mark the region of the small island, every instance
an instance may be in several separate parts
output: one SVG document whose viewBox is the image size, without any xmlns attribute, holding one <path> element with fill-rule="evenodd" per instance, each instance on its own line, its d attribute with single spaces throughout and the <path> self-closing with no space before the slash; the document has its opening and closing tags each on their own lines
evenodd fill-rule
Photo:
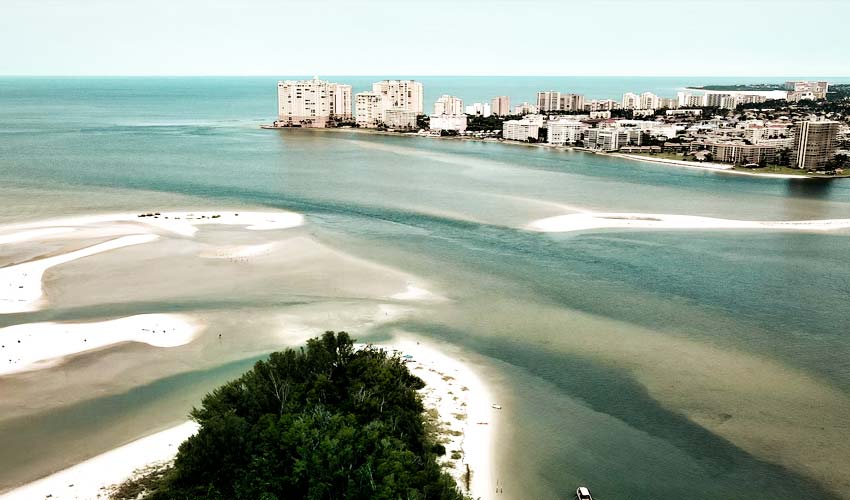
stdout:
<svg viewBox="0 0 850 500">
<path fill-rule="evenodd" d="M 190 415 L 200 428 L 181 445 L 174 462 L 153 468 L 115 488 L 110 498 L 162 500 L 193 498 L 263 500 L 290 498 L 361 498 L 365 499 L 426 498 L 451 500 L 467 498 L 440 460 L 448 453 L 440 437 L 439 422 L 424 406 L 420 392 L 426 384 L 407 368 L 412 355 L 404 356 L 371 346 L 357 346 L 346 332 L 330 332 L 308 341 L 306 347 L 274 353 L 240 377 L 212 391 Z M 459 459 L 460 451 L 454 450 L 452 459 Z M 467 471 L 466 490 L 470 479 Z"/>
</svg>

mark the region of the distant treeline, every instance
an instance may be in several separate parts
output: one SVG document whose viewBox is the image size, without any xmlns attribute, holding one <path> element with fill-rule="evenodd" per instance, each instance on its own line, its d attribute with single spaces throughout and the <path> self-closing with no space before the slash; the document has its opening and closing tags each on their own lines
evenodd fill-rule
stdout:
<svg viewBox="0 0 850 500">
<path fill-rule="evenodd" d="M 372 348 L 355 349 L 352 339 L 345 333 L 326 332 L 322 337 L 308 341 L 306 348 L 277 352 L 234 381 L 221 386 L 203 399 L 202 406 L 191 411 L 191 417 L 201 425 L 198 433 L 181 444 L 173 466 L 122 485 L 113 498 L 134 498 L 141 493 L 150 500 L 218 499 L 226 500 L 329 499 L 464 499 L 453 478 L 442 470 L 436 459 L 446 451 L 426 432 L 422 403 L 417 391 L 425 386 L 422 380 L 411 374 L 400 358 Z"/>
<path fill-rule="evenodd" d="M 695 87 L 689 87 L 690 89 L 699 90 L 722 91 L 766 91 L 785 90 L 784 84 L 776 84 L 760 83 L 758 84 L 744 84 L 722 85 L 710 85 Z"/>
</svg>

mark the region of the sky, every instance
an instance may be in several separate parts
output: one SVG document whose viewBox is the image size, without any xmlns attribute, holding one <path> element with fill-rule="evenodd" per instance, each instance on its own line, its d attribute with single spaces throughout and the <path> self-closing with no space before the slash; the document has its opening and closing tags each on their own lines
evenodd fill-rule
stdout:
<svg viewBox="0 0 850 500">
<path fill-rule="evenodd" d="M 850 0 L 259 0 L 0 0 L 0 75 L 368 75 L 749 76 L 850 76 L 850 39 L 847 35 Z"/>
</svg>

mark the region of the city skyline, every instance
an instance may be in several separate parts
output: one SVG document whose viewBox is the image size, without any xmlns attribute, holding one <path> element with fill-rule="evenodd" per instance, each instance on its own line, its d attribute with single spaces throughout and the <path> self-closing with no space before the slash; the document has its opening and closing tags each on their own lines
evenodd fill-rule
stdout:
<svg viewBox="0 0 850 500">
<path fill-rule="evenodd" d="M 0 32 L 0 75 L 150 75 L 195 76 L 288 75 L 305 74 L 423 76 L 447 75 L 624 76 L 779 76 L 842 77 L 849 74 L 843 57 L 847 47 L 841 25 L 850 13 L 850 5 L 837 0 L 769 2 L 765 0 L 711 2 L 654 0 L 637 5 L 619 0 L 576 2 L 533 1 L 503 9 L 479 0 L 458 4 L 441 0 L 400 5 L 383 0 L 348 2 L 324 0 L 306 5 L 266 0 L 207 3 L 191 0 L 174 5 L 161 0 L 115 4 L 100 0 L 68 2 L 30 2 L 11 0 L 4 5 L 3 28 Z M 738 22 L 718 21 L 717 11 L 731 8 Z M 817 18 L 817 23 L 799 21 L 801 12 Z M 311 36 L 320 29 L 323 37 Z"/>
</svg>

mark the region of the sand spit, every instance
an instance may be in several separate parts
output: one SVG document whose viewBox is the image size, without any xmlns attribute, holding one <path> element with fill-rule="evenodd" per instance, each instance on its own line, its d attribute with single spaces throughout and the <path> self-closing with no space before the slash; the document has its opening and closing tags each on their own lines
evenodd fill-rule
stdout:
<svg viewBox="0 0 850 500">
<path fill-rule="evenodd" d="M 493 446 L 494 424 L 500 412 L 495 408 L 489 391 L 478 375 L 462 361 L 446 354 L 426 343 L 408 338 L 397 338 L 390 344 L 374 346 L 391 352 L 395 351 L 404 357 L 411 372 L 422 379 L 427 385 L 420 391 L 426 411 L 439 427 L 440 439 L 446 450 L 446 455 L 440 459 L 445 468 L 456 480 L 463 490 L 478 499 L 492 498 L 495 487 L 493 476 Z M 470 473 L 467 489 L 467 469 Z"/>
<path fill-rule="evenodd" d="M 108 498 L 111 488 L 134 476 L 136 472 L 148 466 L 166 463 L 173 459 L 177 452 L 180 443 L 198 431 L 198 425 L 192 421 L 185 423 L 140 439 L 92 458 L 81 463 L 0 495 L 1 500 L 28 500 L 48 498 L 52 500 L 88 500 Z"/>
<path fill-rule="evenodd" d="M 188 316 L 179 314 L 144 314 L 106 321 L 83 323 L 66 323 L 50 322 L 19 324 L 0 329 L 0 376 L 55 366 L 68 356 L 125 342 L 138 342 L 157 347 L 171 347 L 183 345 L 192 341 L 203 327 L 200 323 Z"/>
<path fill-rule="evenodd" d="M 42 277 L 45 271 L 51 267 L 95 254 L 127 246 L 150 242 L 164 235 L 191 237 L 196 234 L 200 225 L 238 225 L 250 230 L 262 230 L 285 229 L 302 225 L 305 221 L 302 215 L 290 212 L 209 212 L 158 212 L 107 214 L 53 219 L 28 223 L 0 226 L 0 244 L 9 244 L 37 240 L 63 238 L 107 237 L 120 236 L 112 240 L 68 253 L 21 264 L 0 268 L 0 315 L 37 310 L 42 306 Z M 232 259 L 241 259 L 269 253 L 273 246 L 249 246 L 226 250 L 220 255 L 208 256 Z"/>
<path fill-rule="evenodd" d="M 808 231 L 826 231 L 850 228 L 850 219 L 838 219 L 799 221 L 748 221 L 684 215 L 629 213 L 576 213 L 540 219 L 531 223 L 525 228 L 535 231 L 544 232 L 567 232 L 598 229 L 615 228 L 638 229 L 770 229 Z"/>
<path fill-rule="evenodd" d="M 500 415 L 485 384 L 463 361 L 452 357 L 423 342 L 407 338 L 397 338 L 391 344 L 374 346 L 404 356 L 410 370 L 428 384 L 421 391 L 424 405 L 436 424 L 447 453 L 442 459 L 447 471 L 456 479 L 461 487 L 475 498 L 485 499 L 492 498 L 495 488 L 492 469 L 493 436 L 495 420 Z M 49 497 L 53 500 L 76 500 L 106 498 L 112 488 L 149 467 L 169 462 L 176 455 L 179 444 L 197 431 L 197 423 L 188 422 L 140 439 L 33 482 L 0 495 L 0 500 L 26 500 Z M 104 325 L 143 317 L 138 316 L 102 323 Z M 470 472 L 467 490 L 467 467 Z"/>
<path fill-rule="evenodd" d="M 305 218 L 300 214 L 289 212 L 267 212 L 245 211 L 241 212 L 221 211 L 199 211 L 197 212 L 153 212 L 106 214 L 53 219 L 5 226 L 0 227 L 0 244 L 7 238 L 17 238 L 11 241 L 23 241 L 40 238 L 40 234 L 33 232 L 28 236 L 15 232 L 35 229 L 44 230 L 48 228 L 64 228 L 68 227 L 81 228 L 98 225 L 122 223 L 139 223 L 174 234 L 185 236 L 193 236 L 198 230 L 197 225 L 238 225 L 250 230 L 262 230 L 285 229 L 302 225 Z"/>
<path fill-rule="evenodd" d="M 649 157 L 631 154 L 599 152 L 593 151 L 597 154 L 638 161 L 666 165 L 670 165 L 694 169 L 721 171 L 729 174 L 758 177 L 786 179 L 805 179 L 819 177 L 815 176 L 802 174 L 798 175 L 788 174 L 781 174 L 761 172 L 747 172 L 738 170 L 734 170 L 732 165 L 728 164 L 707 162 L 701 162 Z"/>
<path fill-rule="evenodd" d="M 0 314 L 4 314 L 31 311 L 39 308 L 43 293 L 42 284 L 42 278 L 45 271 L 50 268 L 55 266 L 100 253 L 128 246 L 146 243 L 156 240 L 159 236 L 151 234 L 125 236 L 75 251 L 51 257 L 12 266 L 0 268 Z"/>
</svg>

